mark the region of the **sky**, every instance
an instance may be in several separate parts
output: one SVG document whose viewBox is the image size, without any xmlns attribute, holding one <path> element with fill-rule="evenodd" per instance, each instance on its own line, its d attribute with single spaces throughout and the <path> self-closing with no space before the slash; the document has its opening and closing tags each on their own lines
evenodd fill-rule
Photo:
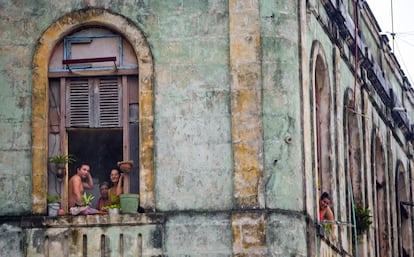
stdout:
<svg viewBox="0 0 414 257">
<path fill-rule="evenodd" d="M 414 7 L 414 0 L 365 0 L 368 4 L 376 19 L 383 33 L 387 33 L 389 40 L 389 44 L 394 53 L 395 54 L 400 65 L 410 82 L 411 86 L 414 86 Z M 394 40 L 391 34 L 393 32 L 395 33 Z"/>
</svg>

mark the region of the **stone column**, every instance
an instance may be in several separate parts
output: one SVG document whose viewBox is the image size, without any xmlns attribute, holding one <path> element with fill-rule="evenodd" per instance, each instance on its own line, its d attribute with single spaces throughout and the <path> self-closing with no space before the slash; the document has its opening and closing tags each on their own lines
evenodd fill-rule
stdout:
<svg viewBox="0 0 414 257">
<path fill-rule="evenodd" d="M 263 137 L 262 114 L 262 89 L 260 46 L 260 20 L 259 5 L 257 1 L 244 0 L 238 1 L 230 0 L 229 5 L 229 12 L 230 26 L 229 30 L 230 40 L 231 97 L 232 135 L 233 162 L 234 172 L 234 208 L 248 210 L 264 208 L 262 177 L 263 177 Z M 266 249 L 267 219 L 265 214 L 260 212 L 241 212 L 232 214 L 233 250 L 233 256 L 266 256 Z"/>
<path fill-rule="evenodd" d="M 232 124 L 232 136 L 234 175 L 234 197 L 236 208 L 259 208 L 264 206 L 262 199 L 263 192 L 261 184 L 263 169 L 263 141 L 261 79 L 260 41 L 259 6 L 257 1 L 235 1 L 233 0 L 229 2 L 230 30 L 230 58 L 231 80 L 231 102 Z"/>
</svg>

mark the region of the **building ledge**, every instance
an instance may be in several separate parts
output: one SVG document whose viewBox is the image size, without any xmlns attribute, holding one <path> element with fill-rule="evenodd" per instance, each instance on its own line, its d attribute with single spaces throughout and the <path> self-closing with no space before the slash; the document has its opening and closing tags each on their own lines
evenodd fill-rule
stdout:
<svg viewBox="0 0 414 257">
<path fill-rule="evenodd" d="M 84 215 L 79 215 L 75 216 L 71 215 L 51 217 L 47 216 L 27 216 L 21 218 L 21 228 L 49 228 L 70 227 L 91 227 L 114 226 L 123 226 L 157 224 L 163 224 L 165 220 L 164 214 L 158 213 L 139 213 L 135 214 L 106 214 Z"/>
</svg>

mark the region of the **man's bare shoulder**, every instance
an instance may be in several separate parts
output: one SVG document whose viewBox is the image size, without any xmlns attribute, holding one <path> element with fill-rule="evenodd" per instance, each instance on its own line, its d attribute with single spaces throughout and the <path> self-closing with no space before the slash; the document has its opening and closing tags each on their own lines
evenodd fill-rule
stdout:
<svg viewBox="0 0 414 257">
<path fill-rule="evenodd" d="M 81 183 L 81 179 L 80 176 L 79 176 L 75 174 L 76 175 L 74 175 L 69 179 L 69 183 Z"/>
</svg>

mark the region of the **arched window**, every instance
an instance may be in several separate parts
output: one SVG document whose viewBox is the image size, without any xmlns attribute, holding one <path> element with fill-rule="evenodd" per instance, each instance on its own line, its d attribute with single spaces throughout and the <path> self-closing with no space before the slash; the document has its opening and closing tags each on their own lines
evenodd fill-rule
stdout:
<svg viewBox="0 0 414 257">
<path fill-rule="evenodd" d="M 332 163 L 331 159 L 332 157 L 331 126 L 331 92 L 329 74 L 328 65 L 326 61 L 326 56 L 320 43 L 315 42 L 312 49 L 312 71 L 313 85 L 314 125 L 315 137 L 314 135 L 316 154 L 316 160 L 315 160 L 318 176 L 318 189 L 321 193 L 325 191 L 333 195 L 332 178 Z"/>
<path fill-rule="evenodd" d="M 362 117 L 356 113 L 358 112 L 348 107 L 350 106 L 354 106 L 353 92 L 349 89 L 346 93 L 345 98 L 345 132 L 346 146 L 345 150 L 346 156 L 347 180 L 345 191 L 347 205 L 346 212 L 346 221 L 353 221 L 353 208 L 359 207 L 364 208 L 366 207 L 364 202 L 362 184 L 363 171 L 362 160 L 362 140 L 360 130 L 361 128 L 359 118 Z M 349 226 L 347 229 L 347 239 L 350 246 L 353 246 L 352 242 L 355 241 L 354 228 Z M 352 253 L 352 248 L 348 250 Z M 362 246 L 361 248 L 359 252 L 362 252 Z"/>
<path fill-rule="evenodd" d="M 108 176 L 110 167 L 116 166 L 116 162 L 122 160 L 133 160 L 135 169 L 127 179 L 124 188 L 125 192 L 139 192 L 141 206 L 147 209 L 155 209 L 153 186 L 153 91 L 152 80 L 153 68 L 150 50 L 142 32 L 121 17 L 100 9 L 89 9 L 68 14 L 49 27 L 40 40 L 33 59 L 33 96 L 32 100 L 33 112 L 32 118 L 33 128 L 32 144 L 33 152 L 32 162 L 33 166 L 33 213 L 46 213 L 46 191 L 55 189 L 53 174 L 48 171 L 48 158 L 56 154 L 73 154 L 81 161 L 89 163 L 98 182 Z M 66 199 L 67 174 L 61 185 L 62 197 Z M 74 171 L 74 167 L 69 166 L 69 177 Z"/>
<path fill-rule="evenodd" d="M 406 172 L 402 163 L 400 161 L 397 166 L 396 175 L 397 173 L 396 182 L 397 203 L 398 217 L 398 227 L 399 251 L 402 257 L 411 256 L 411 247 L 410 247 L 412 239 L 411 222 L 411 217 L 412 209 L 411 202 L 409 202 L 407 186 L 406 181 Z"/>
<path fill-rule="evenodd" d="M 117 166 L 117 161 L 132 160 L 134 164 L 139 164 L 138 155 L 138 132 L 139 128 L 138 115 L 138 64 L 132 48 L 128 41 L 119 34 L 104 28 L 103 27 L 82 27 L 78 30 L 64 37 L 55 48 L 49 61 L 49 115 L 48 142 L 49 157 L 61 154 L 69 154 L 75 157 L 76 161 L 68 165 L 68 174 L 62 182 L 53 176 L 53 170 L 48 178 L 49 192 L 58 193 L 66 200 L 66 186 L 67 178 L 75 174 L 77 166 L 82 163 L 86 163 L 90 165 L 95 186 L 91 193 L 99 197 L 99 184 L 104 181 L 109 182 L 109 174 L 111 169 Z M 124 174 L 124 192 L 139 194 L 139 176 L 138 165 L 134 165 L 131 172 Z M 61 192 L 55 192 L 57 188 L 61 188 Z M 96 206 L 96 202 L 92 202 L 92 206 Z"/>
<path fill-rule="evenodd" d="M 347 161 L 349 174 L 352 185 L 352 193 L 356 204 L 363 204 L 362 177 L 362 155 L 361 157 L 362 149 L 361 143 L 362 141 L 360 131 L 361 127 L 359 121 L 359 117 L 356 112 L 353 111 L 346 107 L 346 117 L 347 125 L 346 123 L 347 136 L 346 134 L 347 142 L 347 155 L 348 159 Z M 348 106 L 352 106 L 352 102 L 348 101 Z M 351 93 L 351 91 L 348 92 Z"/>
<path fill-rule="evenodd" d="M 375 212 L 374 217 L 375 217 L 376 237 L 376 241 L 377 243 L 376 248 L 377 256 L 390 256 L 390 244 L 389 219 L 387 209 L 388 204 L 387 183 L 386 155 L 381 141 L 379 136 L 377 135 L 374 140 L 373 151 L 373 163 L 372 167 L 373 175 L 373 184 Z"/>
</svg>

